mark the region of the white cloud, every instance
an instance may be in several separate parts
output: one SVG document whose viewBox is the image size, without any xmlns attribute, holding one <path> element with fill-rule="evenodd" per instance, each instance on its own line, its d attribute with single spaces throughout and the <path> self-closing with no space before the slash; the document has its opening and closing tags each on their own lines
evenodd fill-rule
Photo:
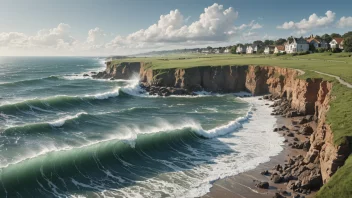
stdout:
<svg viewBox="0 0 352 198">
<path fill-rule="evenodd" d="M 39 53 L 40 54 L 62 54 L 67 53 L 71 55 L 75 54 L 80 55 L 95 54 L 134 53 L 151 49 L 163 49 L 188 46 L 197 46 L 226 44 L 233 41 L 235 37 L 247 38 L 255 36 L 253 30 L 259 29 L 264 26 L 253 20 L 249 23 L 236 26 L 235 23 L 238 17 L 238 13 L 232 7 L 226 8 L 216 3 L 206 8 L 203 13 L 193 22 L 190 21 L 191 17 L 184 17 L 179 10 L 173 10 L 165 15 L 161 15 L 158 21 L 147 28 L 136 31 L 126 36 L 116 35 L 112 35 L 97 27 L 89 30 L 86 37 L 79 40 L 75 39 L 71 33 L 71 28 L 68 24 L 62 23 L 53 28 L 39 30 L 35 35 L 29 35 L 19 32 L 6 32 L 0 33 L 0 52 L 22 52 L 27 50 L 29 54 Z"/>
<path fill-rule="evenodd" d="M 29 36 L 23 33 L 15 32 L 4 33 L 0 33 L 0 41 L 1 47 L 14 48 L 36 48 L 40 47 L 47 48 L 61 48 L 65 46 L 69 46 L 75 43 L 76 40 L 70 35 L 70 26 L 61 22 L 57 27 L 50 29 L 43 29 L 38 31 L 36 35 L 32 36 Z"/>
<path fill-rule="evenodd" d="M 137 48 L 154 45 L 157 43 L 167 43 L 171 44 L 188 43 L 196 41 L 206 41 L 210 42 L 217 41 L 226 41 L 238 34 L 238 32 L 248 28 L 257 29 L 263 27 L 259 24 L 252 21 L 249 25 L 244 24 L 239 27 L 235 27 L 235 22 L 239 14 L 231 7 L 224 9 L 223 6 L 216 3 L 204 9 L 204 13 L 201 14 L 198 20 L 186 26 L 184 23 L 186 21 L 180 11 L 176 9 L 165 15 L 161 15 L 159 21 L 146 29 L 142 29 L 128 35 L 129 36 L 123 37 L 118 35 L 110 42 L 105 46 L 114 48 L 117 47 L 123 48 L 124 47 L 134 46 Z"/>
<path fill-rule="evenodd" d="M 106 36 L 106 35 L 103 30 L 97 27 L 88 31 L 87 43 L 100 43 L 104 42 L 104 40 Z"/>
<path fill-rule="evenodd" d="M 335 19 L 335 13 L 331 11 L 327 11 L 325 14 L 325 16 L 317 16 L 314 12 L 313 14 L 309 16 L 308 20 L 306 19 L 302 19 L 301 21 L 297 22 L 289 21 L 291 22 L 286 22 L 281 25 L 277 26 L 278 29 L 284 29 L 288 30 L 289 29 L 293 29 L 297 30 L 302 33 L 304 33 L 310 30 L 317 28 L 325 27 L 333 23 Z"/>
<path fill-rule="evenodd" d="M 337 27 L 342 28 L 352 27 L 352 19 L 351 15 L 350 17 L 343 17 L 345 16 L 341 17 L 339 21 L 337 23 Z"/>
</svg>

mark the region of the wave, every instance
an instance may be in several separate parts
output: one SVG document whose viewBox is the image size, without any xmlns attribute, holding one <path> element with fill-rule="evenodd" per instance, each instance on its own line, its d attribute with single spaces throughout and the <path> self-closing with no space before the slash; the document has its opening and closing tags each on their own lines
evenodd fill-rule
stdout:
<svg viewBox="0 0 352 198">
<path fill-rule="evenodd" d="M 7 104 L 0 105 L 0 112 L 7 114 L 18 112 L 26 112 L 36 110 L 44 111 L 48 111 L 47 109 L 55 108 L 60 107 L 70 107 L 73 105 L 78 105 L 83 103 L 81 102 L 88 102 L 92 100 L 103 100 L 119 96 L 119 88 L 112 91 L 94 94 L 91 95 L 77 96 L 59 95 L 46 98 L 39 98 L 29 99 L 19 102 Z"/>
<path fill-rule="evenodd" d="M 32 79 L 23 80 L 11 82 L 5 82 L 0 84 L 0 86 L 16 86 L 20 84 L 31 85 L 39 83 L 42 83 L 42 81 L 53 81 L 60 80 L 60 77 L 59 76 L 51 75 L 52 76 L 42 78 Z"/>
<path fill-rule="evenodd" d="M 89 114 L 85 112 L 81 112 L 71 116 L 65 116 L 56 120 L 51 121 L 47 122 L 37 123 L 31 123 L 23 125 L 13 126 L 7 128 L 1 133 L 8 135 L 16 133 L 28 133 L 30 134 L 36 132 L 51 131 L 53 127 L 54 128 L 62 127 L 66 122 L 70 121 L 74 121 L 82 118 L 83 115 L 87 115 Z"/>
</svg>

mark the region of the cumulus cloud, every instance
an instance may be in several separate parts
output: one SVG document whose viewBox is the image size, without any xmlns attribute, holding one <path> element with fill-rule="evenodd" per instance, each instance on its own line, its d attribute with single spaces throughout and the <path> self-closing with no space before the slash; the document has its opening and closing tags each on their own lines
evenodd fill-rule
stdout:
<svg viewBox="0 0 352 198">
<path fill-rule="evenodd" d="M 342 28 L 352 27 L 352 17 L 348 17 L 342 16 L 344 17 L 341 17 L 339 21 L 337 23 L 337 27 Z"/>
<path fill-rule="evenodd" d="M 325 27 L 333 23 L 335 19 L 335 13 L 329 10 L 325 14 L 325 16 L 318 16 L 314 13 L 311 15 L 310 15 L 308 19 L 302 19 L 301 21 L 297 22 L 289 21 L 291 22 L 286 22 L 281 25 L 277 26 L 278 29 L 287 29 L 285 30 L 294 29 L 299 31 L 302 33 L 304 33 L 310 30 L 317 28 Z"/>
<path fill-rule="evenodd" d="M 120 47 L 120 48 L 132 46 L 136 48 L 142 48 L 146 46 L 154 45 L 157 43 L 170 43 L 168 44 L 183 43 L 201 42 L 205 41 L 209 42 L 220 41 L 226 41 L 236 35 L 239 35 L 239 32 L 248 29 L 259 29 L 263 26 L 253 21 L 249 24 L 244 24 L 240 26 L 235 26 L 235 22 L 238 17 L 238 13 L 231 7 L 226 9 L 221 5 L 215 3 L 215 4 L 204 9 L 204 12 L 200 15 L 198 20 L 186 26 L 184 23 L 186 21 L 180 11 L 176 9 L 165 15 L 161 15 L 159 21 L 146 29 L 142 29 L 133 33 L 132 33 L 125 37 L 118 35 L 110 42 L 106 44 L 106 47 Z"/>
<path fill-rule="evenodd" d="M 11 48 L 11 47 L 20 48 L 32 48 L 39 47 L 56 48 L 60 48 L 70 46 L 75 43 L 76 40 L 70 35 L 70 26 L 61 22 L 57 27 L 50 29 L 43 29 L 38 31 L 36 35 L 30 36 L 23 33 L 15 32 L 4 33 L 0 33 L 0 43 L 2 47 L 6 47 Z"/>
<path fill-rule="evenodd" d="M 65 52 L 62 50 L 73 52 L 77 54 L 90 53 L 110 53 L 130 52 L 132 51 L 123 49 L 134 49 L 133 52 L 148 49 L 157 49 L 190 46 L 226 43 L 230 42 L 236 37 L 251 37 L 255 36 L 253 31 L 261 28 L 264 26 L 253 20 L 247 24 L 235 25 L 239 13 L 231 7 L 225 8 L 221 5 L 215 3 L 204 9 L 204 12 L 196 19 L 192 22 L 190 21 L 191 17 L 184 17 L 179 10 L 172 10 L 167 14 L 160 16 L 159 20 L 145 29 L 141 29 L 126 36 L 106 34 L 102 29 L 98 27 L 88 30 L 86 37 L 79 40 L 75 39 L 71 33 L 71 28 L 68 24 L 62 23 L 53 28 L 39 30 L 35 35 L 29 35 L 18 32 L 6 32 L 0 33 L 0 49 L 10 48 L 14 51 L 27 50 L 31 52 L 41 51 L 46 53 L 58 51 Z"/>
</svg>

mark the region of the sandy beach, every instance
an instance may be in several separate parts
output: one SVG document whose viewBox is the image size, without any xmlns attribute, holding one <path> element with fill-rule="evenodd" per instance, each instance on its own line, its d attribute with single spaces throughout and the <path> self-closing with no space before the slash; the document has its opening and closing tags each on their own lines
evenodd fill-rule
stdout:
<svg viewBox="0 0 352 198">
<path fill-rule="evenodd" d="M 289 146 L 290 142 L 292 143 L 294 137 L 289 137 L 285 136 L 285 131 L 277 131 L 280 135 L 284 136 L 287 141 L 285 141 L 285 145 L 283 147 L 283 151 L 279 155 L 271 157 L 270 162 L 263 163 L 254 169 L 232 176 L 221 179 L 214 182 L 210 192 L 203 196 L 203 198 L 213 198 L 217 197 L 226 198 L 242 198 L 273 197 L 281 197 L 275 193 L 279 193 L 284 197 L 292 197 L 295 195 L 299 194 L 290 190 L 286 187 L 288 183 L 275 183 L 270 179 L 270 175 L 262 175 L 261 172 L 268 170 L 273 170 L 274 167 L 279 164 L 283 166 L 287 162 L 290 157 L 295 156 L 301 155 L 305 156 L 306 152 L 301 149 L 294 149 Z M 289 128 L 289 131 L 293 131 L 297 130 L 300 125 L 298 124 L 293 125 L 293 123 L 301 117 L 290 118 L 286 118 L 279 115 L 276 116 L 277 120 L 277 127 L 285 126 Z M 269 188 L 265 189 L 259 188 L 256 185 L 260 182 L 269 182 Z M 309 139 L 309 136 L 305 136 L 300 134 L 294 134 L 300 140 L 297 142 L 303 142 Z M 316 192 L 312 192 L 308 195 L 300 194 L 300 198 L 301 197 L 313 197 Z M 315 129 L 315 123 L 311 121 L 310 125 Z"/>
</svg>

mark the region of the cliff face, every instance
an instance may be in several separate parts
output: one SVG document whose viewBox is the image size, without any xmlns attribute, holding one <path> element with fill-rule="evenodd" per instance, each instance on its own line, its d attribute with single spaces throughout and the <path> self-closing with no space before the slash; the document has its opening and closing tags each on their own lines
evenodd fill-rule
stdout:
<svg viewBox="0 0 352 198">
<path fill-rule="evenodd" d="M 247 74 L 246 87 L 255 95 L 269 93 L 277 96 L 287 98 L 291 104 L 291 108 L 298 110 L 301 114 L 308 115 L 314 115 L 317 122 L 317 128 L 311 136 L 310 141 L 311 146 L 305 157 L 304 163 L 302 166 L 307 165 L 312 162 L 320 165 L 321 174 L 324 185 L 336 171 L 339 167 L 343 166 L 344 162 L 349 154 L 349 150 L 348 143 L 340 146 L 335 146 L 333 140 L 333 133 L 326 121 L 326 116 L 330 106 L 329 105 L 331 98 L 332 83 L 330 83 L 321 79 L 300 79 L 296 78 L 299 74 L 298 72 L 292 69 L 273 67 L 266 67 L 250 66 Z"/>
<path fill-rule="evenodd" d="M 153 70 L 149 69 L 144 63 L 122 63 L 118 65 L 109 65 L 108 62 L 107 69 L 96 77 L 129 79 L 135 73 L 139 73 L 140 81 L 149 86 L 170 87 L 188 89 L 186 90 L 195 91 L 203 89 L 207 91 L 218 92 L 230 92 L 249 91 L 254 95 L 258 95 L 271 93 L 274 96 L 286 98 L 290 103 L 291 108 L 296 110 L 302 115 L 313 115 L 317 121 L 317 130 L 311 135 L 310 142 L 311 146 L 305 158 L 303 166 L 305 166 L 312 162 L 320 166 L 322 180 L 325 184 L 329 179 L 337 170 L 337 168 L 342 166 L 349 153 L 348 144 L 336 147 L 333 142 L 333 134 L 329 126 L 326 122 L 326 115 L 329 109 L 329 104 L 331 97 L 332 84 L 321 79 L 300 79 L 296 77 L 300 74 L 296 70 L 285 68 L 265 66 L 261 67 L 257 66 L 238 66 L 198 67 L 183 69 L 175 69 Z"/>
<path fill-rule="evenodd" d="M 190 90 L 199 90 L 203 89 L 207 91 L 220 92 L 236 92 L 245 90 L 245 83 L 247 66 L 224 66 L 220 67 L 199 67 L 183 69 L 148 70 L 143 67 L 140 68 L 140 76 L 141 82 L 147 83 L 154 86 L 171 87 L 182 88 Z"/>
</svg>

